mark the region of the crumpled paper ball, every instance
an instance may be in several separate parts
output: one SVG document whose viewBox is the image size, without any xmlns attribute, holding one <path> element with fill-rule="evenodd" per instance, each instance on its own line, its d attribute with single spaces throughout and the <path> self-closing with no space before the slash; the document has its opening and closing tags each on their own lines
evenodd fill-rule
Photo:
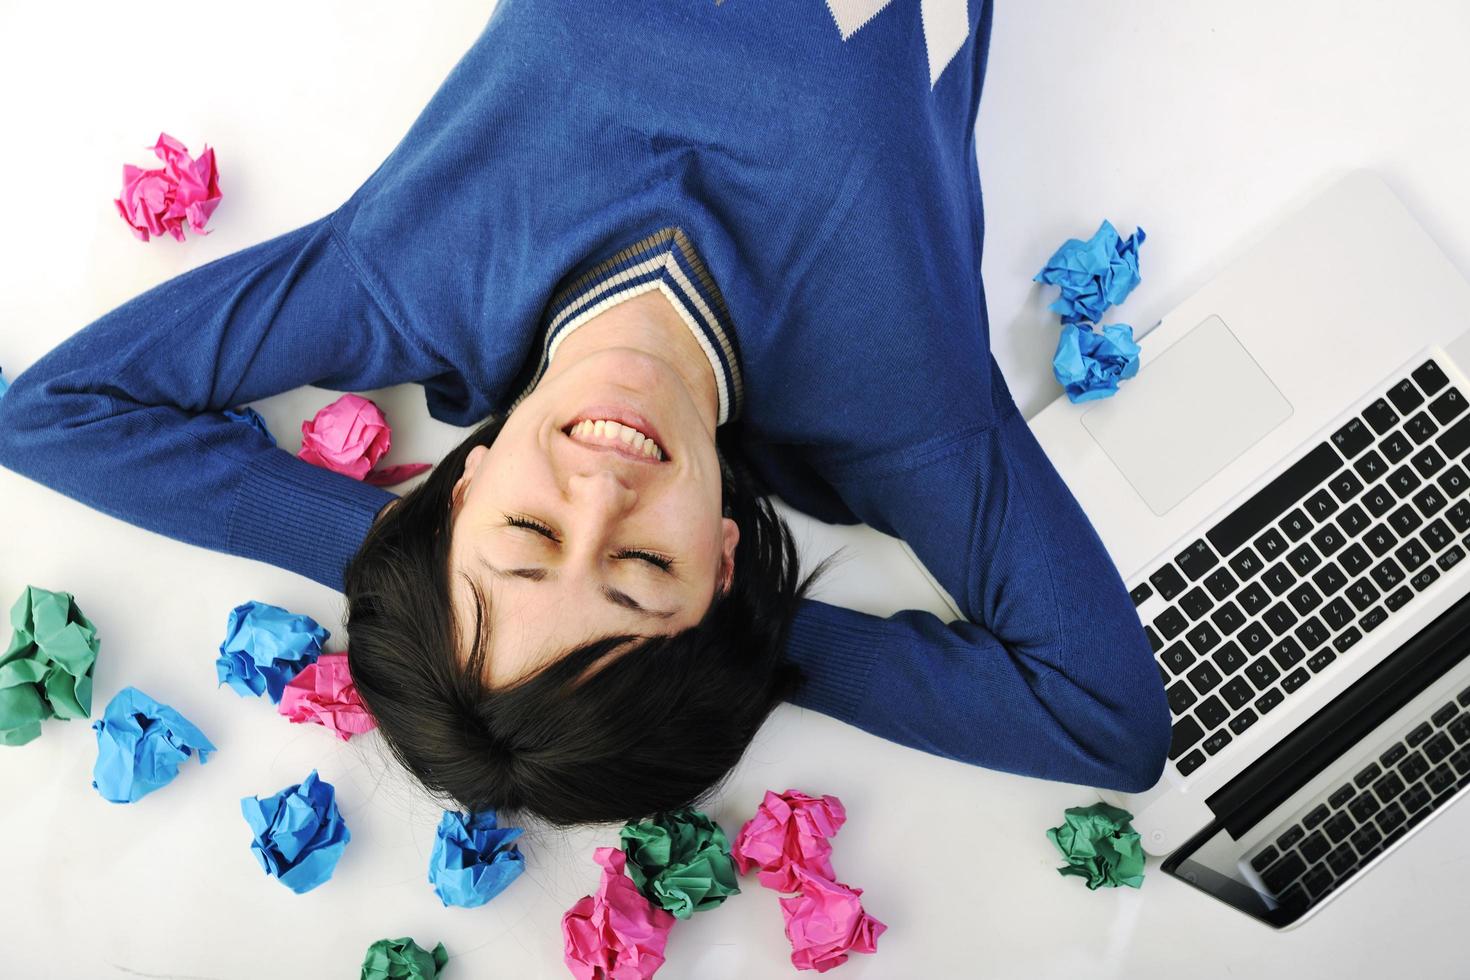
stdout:
<svg viewBox="0 0 1470 980">
<path fill-rule="evenodd" d="M 1064 813 L 1064 825 L 1046 830 L 1046 834 L 1069 864 L 1056 870 L 1063 876 L 1073 875 L 1087 878 L 1087 888 L 1128 886 L 1136 888 L 1141 887 L 1145 862 L 1140 836 L 1131 826 L 1131 815 L 1128 811 L 1100 802 L 1087 807 L 1068 808 Z"/>
<path fill-rule="evenodd" d="M 384 415 L 374 402 L 353 394 L 345 394 L 316 413 L 315 417 L 302 423 L 302 445 L 298 455 L 303 461 L 379 486 L 389 486 L 406 480 L 430 469 L 429 464 L 409 464 L 389 466 L 374 471 L 374 465 L 388 453 L 391 445 L 391 429 Z"/>
<path fill-rule="evenodd" d="M 1069 238 L 1052 256 L 1033 281 L 1060 286 L 1060 296 L 1048 308 L 1060 314 L 1063 323 L 1098 322 L 1106 309 L 1123 301 L 1141 280 L 1138 267 L 1138 247 L 1146 240 L 1145 232 L 1140 227 L 1128 239 L 1121 239 L 1111 223 L 1104 220 L 1092 238 L 1085 242 Z"/>
<path fill-rule="evenodd" d="M 100 644 L 95 626 L 83 615 L 71 594 L 28 586 L 9 610 L 14 633 L 4 654 L 0 658 L 0 745 L 20 746 L 40 736 L 42 720 L 52 717 L 68 720 L 90 716 L 93 668 Z"/>
<path fill-rule="evenodd" d="M 1140 347 L 1132 340 L 1132 327 L 1125 324 L 1107 325 L 1099 334 L 1086 325 L 1064 324 L 1062 328 L 1053 362 L 1054 376 L 1063 386 L 1070 401 L 1076 403 L 1110 396 L 1116 392 L 1119 382 L 1134 376 L 1138 372 Z"/>
<path fill-rule="evenodd" d="M 131 685 L 119 691 L 108 703 L 101 719 L 93 724 L 99 748 L 92 785 L 104 799 L 116 803 L 132 803 L 173 780 L 184 762 L 195 754 L 203 765 L 215 748 L 199 729 L 171 707 L 160 703 Z"/>
<path fill-rule="evenodd" d="M 226 418 L 249 426 L 259 432 L 269 441 L 272 446 L 277 445 L 277 441 L 269 430 L 262 416 L 255 409 L 248 407 L 237 409 L 228 409 L 222 413 Z"/>
<path fill-rule="evenodd" d="M 447 962 L 448 955 L 443 944 L 439 943 L 432 952 L 421 948 L 411 937 L 401 937 L 396 939 L 380 939 L 369 946 L 361 967 L 361 980 L 435 980 Z"/>
<path fill-rule="evenodd" d="M 336 805 L 333 785 L 319 779 L 316 770 L 312 770 L 306 779 L 264 799 L 249 795 L 241 799 L 242 812 L 254 835 L 250 848 L 264 871 L 298 894 L 311 890 L 329 879 L 351 835 Z"/>
<path fill-rule="evenodd" d="M 350 676 L 347 654 L 343 653 L 321 653 L 315 661 L 305 666 L 284 686 L 278 706 L 278 712 L 294 723 L 313 723 L 321 725 L 337 734 L 344 741 L 373 729 L 376 723 L 359 696 Z"/>
<path fill-rule="evenodd" d="M 850 952 L 875 953 L 878 938 L 888 927 L 865 911 L 860 900 L 863 891 L 812 873 L 806 868 L 798 866 L 794 870 L 800 894 L 779 899 L 787 936 L 793 947 L 791 959 L 796 969 L 812 969 L 823 972 L 845 963 Z"/>
<path fill-rule="evenodd" d="M 644 896 L 679 919 L 688 919 L 696 912 L 718 907 L 731 895 L 739 893 L 738 879 L 728 840 L 722 828 L 707 814 L 690 807 L 658 814 L 651 818 L 627 823 L 620 832 L 620 844 L 628 859 L 627 872 Z"/>
<path fill-rule="evenodd" d="M 216 665 L 219 684 L 227 683 L 241 696 L 257 696 L 266 691 L 273 703 L 279 703 L 286 684 L 305 667 L 317 659 L 331 633 L 308 616 L 293 614 L 280 607 L 256 601 L 250 601 L 234 608 L 229 615 L 226 636 L 220 645 Z"/>
<path fill-rule="evenodd" d="M 164 167 L 147 170 L 124 164 L 122 196 L 114 201 L 117 210 L 142 242 L 166 232 L 179 241 L 185 240 L 184 223 L 198 233 L 207 234 L 204 226 L 221 200 L 214 151 L 207 147 L 197 160 L 187 153 L 185 145 L 163 132 L 151 149 L 164 163 Z"/>
<path fill-rule="evenodd" d="M 441 817 L 429 863 L 428 878 L 445 906 L 476 907 L 485 904 L 501 892 L 524 871 L 524 858 L 514 842 L 524 832 L 519 828 L 498 828 L 493 810 L 473 815 L 447 810 Z"/>
<path fill-rule="evenodd" d="M 669 931 L 676 920 L 671 914 L 649 903 L 625 874 L 626 856 L 620 849 L 605 847 L 595 850 L 594 859 L 605 868 L 596 895 L 583 897 L 563 915 L 564 960 L 576 980 L 645 980 L 653 975 L 662 964 Z"/>
<path fill-rule="evenodd" d="M 798 887 L 795 870 L 802 867 L 822 878 L 835 879 L 830 859 L 831 849 L 829 838 L 836 834 L 846 819 L 845 809 L 837 797 L 828 795 L 817 798 L 789 789 L 780 795 L 768 790 L 754 817 L 743 825 L 733 845 L 732 854 L 742 875 L 754 867 L 760 869 L 758 879 L 763 886 L 783 892 L 795 891 Z"/>
</svg>

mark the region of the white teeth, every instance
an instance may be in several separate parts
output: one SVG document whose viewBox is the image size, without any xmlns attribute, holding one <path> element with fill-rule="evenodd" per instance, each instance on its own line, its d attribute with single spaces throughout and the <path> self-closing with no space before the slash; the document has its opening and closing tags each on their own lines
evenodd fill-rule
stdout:
<svg viewBox="0 0 1470 980">
<path fill-rule="evenodd" d="M 656 448 L 652 440 L 645 440 L 642 445 L 641 450 L 643 455 L 650 457 L 652 457 Z"/>
<path fill-rule="evenodd" d="M 601 420 L 585 419 L 572 426 L 568 431 L 569 435 L 590 439 L 609 440 L 618 440 L 629 447 L 637 454 L 661 461 L 665 458 L 662 450 L 648 437 L 634 428 L 612 420 Z"/>
<path fill-rule="evenodd" d="M 601 437 L 605 435 L 607 423 L 601 420 L 595 421 L 593 434 L 599 437 Z"/>
</svg>

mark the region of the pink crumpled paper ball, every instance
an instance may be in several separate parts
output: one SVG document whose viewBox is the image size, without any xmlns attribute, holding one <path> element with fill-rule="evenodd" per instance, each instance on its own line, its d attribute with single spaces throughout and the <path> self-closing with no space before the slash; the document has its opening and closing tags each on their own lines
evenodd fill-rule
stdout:
<svg viewBox="0 0 1470 980">
<path fill-rule="evenodd" d="M 563 915 L 564 961 L 577 980 L 647 980 L 662 966 L 669 932 L 676 920 L 672 914 L 651 904 L 625 873 L 626 855 L 620 848 L 602 847 L 595 851 L 594 858 L 604 869 L 596 895 L 583 897 Z"/>
<path fill-rule="evenodd" d="M 793 869 L 801 893 L 779 899 L 787 936 L 793 946 L 792 963 L 798 969 L 815 969 L 819 974 L 846 962 L 849 952 L 875 953 L 878 938 L 888 927 L 864 910 L 860 900 L 862 890 L 814 874 L 803 867 Z"/>
<path fill-rule="evenodd" d="M 204 226 L 221 200 L 214 151 L 207 146 L 198 160 L 189 155 L 183 144 L 162 132 L 151 150 L 165 163 L 162 168 L 144 169 L 124 164 L 122 196 L 114 201 L 120 215 L 127 221 L 136 237 L 145 242 L 166 232 L 179 241 L 185 240 L 185 221 L 196 233 L 207 234 Z"/>
<path fill-rule="evenodd" d="M 846 819 L 845 809 L 837 797 L 828 795 L 817 798 L 789 789 L 781 795 L 768 790 L 755 816 L 743 825 L 732 846 L 732 854 L 742 875 L 754 867 L 761 869 L 758 879 L 762 885 L 783 892 L 797 891 L 799 887 L 795 873 L 797 869 L 804 868 L 821 878 L 836 879 L 830 859 L 831 849 L 829 838 L 835 835 Z"/>
<path fill-rule="evenodd" d="M 343 653 L 320 654 L 316 661 L 302 669 L 284 688 L 278 707 L 279 713 L 294 723 L 317 723 L 334 732 L 345 742 L 353 735 L 363 734 L 377 725 L 360 698 L 350 676 L 347 655 Z"/>
<path fill-rule="evenodd" d="M 316 413 L 315 417 L 302 423 L 302 445 L 298 455 L 302 460 L 374 485 L 387 486 L 401 482 L 430 469 L 429 464 L 411 464 L 387 466 L 379 470 L 372 469 L 391 447 L 391 429 L 384 415 L 374 402 L 353 394 L 345 394 Z"/>
</svg>

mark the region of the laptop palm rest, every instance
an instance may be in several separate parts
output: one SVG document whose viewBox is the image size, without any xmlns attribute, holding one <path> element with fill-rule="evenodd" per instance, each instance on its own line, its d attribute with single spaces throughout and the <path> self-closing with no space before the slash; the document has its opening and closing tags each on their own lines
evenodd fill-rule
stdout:
<svg viewBox="0 0 1470 980">
<path fill-rule="evenodd" d="M 1212 315 L 1198 324 L 1151 362 L 1145 361 L 1136 377 L 1124 385 L 1115 397 L 1099 402 L 1082 414 L 1080 422 L 1154 513 L 1162 516 L 1291 415 L 1290 403 L 1218 316 Z"/>
</svg>

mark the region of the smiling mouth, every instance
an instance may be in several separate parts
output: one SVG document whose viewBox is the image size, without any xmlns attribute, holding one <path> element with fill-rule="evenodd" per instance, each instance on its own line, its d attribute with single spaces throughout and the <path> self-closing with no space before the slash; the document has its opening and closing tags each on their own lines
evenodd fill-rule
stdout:
<svg viewBox="0 0 1470 980">
<path fill-rule="evenodd" d="M 575 422 L 564 429 L 564 433 L 573 440 L 588 446 L 611 449 L 631 458 L 653 462 L 661 462 L 667 459 L 663 449 L 647 434 L 632 426 L 614 420 L 587 418 Z"/>
</svg>

